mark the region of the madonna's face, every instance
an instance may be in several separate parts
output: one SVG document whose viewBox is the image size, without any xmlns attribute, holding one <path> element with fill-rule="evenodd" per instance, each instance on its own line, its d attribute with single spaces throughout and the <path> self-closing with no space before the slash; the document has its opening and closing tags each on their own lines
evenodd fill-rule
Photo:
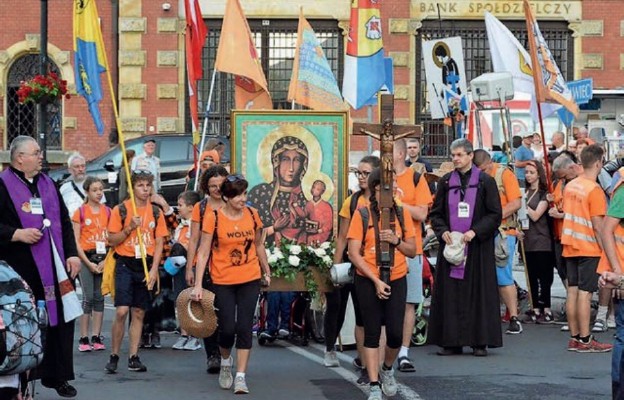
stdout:
<svg viewBox="0 0 624 400">
<path fill-rule="evenodd" d="M 305 161 L 305 157 L 295 150 L 286 150 L 278 156 L 278 171 L 281 184 L 288 186 L 294 186 L 300 182 Z"/>
</svg>

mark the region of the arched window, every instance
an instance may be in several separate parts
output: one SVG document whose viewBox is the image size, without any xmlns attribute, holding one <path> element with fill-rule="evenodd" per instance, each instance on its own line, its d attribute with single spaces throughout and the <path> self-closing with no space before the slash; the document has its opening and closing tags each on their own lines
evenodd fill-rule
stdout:
<svg viewBox="0 0 624 400">
<path fill-rule="evenodd" d="M 5 147 L 7 148 L 11 142 L 16 136 L 25 135 L 38 139 L 37 130 L 37 118 L 36 105 L 31 103 L 21 105 L 18 100 L 17 91 L 20 86 L 20 82 L 28 80 L 39 74 L 40 66 L 40 59 L 39 54 L 28 54 L 17 59 L 9 69 L 8 77 L 6 98 L 7 102 L 7 138 Z M 48 150 L 60 150 L 62 142 L 62 106 L 60 102 L 57 104 L 47 104 L 47 141 L 46 145 Z M 48 63 L 48 70 L 53 71 L 60 75 L 58 67 L 50 61 Z"/>
</svg>

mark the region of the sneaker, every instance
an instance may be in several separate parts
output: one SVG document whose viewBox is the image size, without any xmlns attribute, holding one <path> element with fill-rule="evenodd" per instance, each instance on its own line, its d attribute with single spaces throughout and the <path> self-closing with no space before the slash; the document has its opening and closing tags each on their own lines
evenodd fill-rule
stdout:
<svg viewBox="0 0 624 400">
<path fill-rule="evenodd" d="M 203 348 L 199 339 L 193 337 L 189 337 L 189 338 L 185 345 L 183 349 L 187 351 L 193 351 Z"/>
<path fill-rule="evenodd" d="M 593 332 L 604 332 L 608 331 L 607 323 L 603 320 L 602 319 L 599 319 L 595 320 L 594 324 L 591 330 Z"/>
<path fill-rule="evenodd" d="M 579 347 L 580 342 L 578 339 L 574 338 L 570 338 L 568 342 L 567 350 L 570 351 L 577 351 Z"/>
<path fill-rule="evenodd" d="M 361 359 L 359 357 L 355 357 L 352 363 L 352 364 L 355 368 L 360 370 L 364 369 Z"/>
<path fill-rule="evenodd" d="M 118 367 L 119 356 L 115 354 L 111 354 L 109 358 L 109 362 L 107 363 L 105 367 L 105 371 L 110 374 L 115 374 Z"/>
<path fill-rule="evenodd" d="M 140 372 L 145 372 L 147 371 L 147 367 L 141 362 L 139 357 L 137 356 L 139 355 L 134 355 L 129 358 L 128 365 L 128 369 L 129 371 Z"/>
<path fill-rule="evenodd" d="M 233 382 L 232 369 L 232 357 L 229 357 L 230 365 L 221 365 L 220 369 L 219 378 L 218 377 L 219 384 L 222 389 L 229 390 L 232 386 Z"/>
<path fill-rule="evenodd" d="M 208 358 L 207 363 L 207 373 L 212 374 L 216 374 L 220 372 L 221 362 L 221 356 L 218 354 L 213 354 Z"/>
<path fill-rule="evenodd" d="M 366 368 L 362 368 L 360 371 L 360 375 L 357 380 L 357 383 L 360 385 L 367 385 L 371 382 L 370 381 L 367 370 Z"/>
<path fill-rule="evenodd" d="M 290 332 L 286 329 L 279 329 L 278 332 L 278 336 L 282 338 L 285 338 L 289 336 L 290 334 Z"/>
<path fill-rule="evenodd" d="M 146 333 L 145 333 L 143 334 L 142 334 L 139 346 L 141 348 L 147 348 L 151 347 L 150 340 L 150 334 Z"/>
<path fill-rule="evenodd" d="M 397 361 L 398 366 L 398 370 L 402 372 L 415 372 L 415 368 L 411 361 L 408 357 L 402 356 L 404 357 L 399 357 Z"/>
<path fill-rule="evenodd" d="M 397 392 L 398 388 L 397 383 L 394 376 L 394 369 L 385 370 L 382 365 L 379 371 L 379 377 L 381 382 L 383 394 L 389 397 L 395 396 Z"/>
<path fill-rule="evenodd" d="M 590 341 L 587 343 L 580 341 L 576 352 L 581 353 L 601 353 L 608 352 L 612 350 L 613 346 L 612 344 L 598 342 L 592 337 L 594 336 L 590 336 Z"/>
<path fill-rule="evenodd" d="M 324 363 L 325 367 L 329 367 L 331 368 L 338 367 L 341 365 L 340 364 L 335 351 L 326 351 L 324 354 Z"/>
<path fill-rule="evenodd" d="M 523 331 L 522 326 L 518 318 L 519 317 L 514 316 L 510 318 L 510 320 L 509 325 L 505 333 L 508 334 L 519 334 Z"/>
<path fill-rule="evenodd" d="M 150 344 L 151 348 L 159 349 L 162 347 L 161 344 L 160 334 L 158 333 L 155 333 L 151 334 L 151 342 Z"/>
<path fill-rule="evenodd" d="M 103 343 L 103 339 L 101 336 L 93 335 L 91 339 L 92 347 L 94 351 L 101 351 L 106 349 L 105 345 Z"/>
<path fill-rule="evenodd" d="M 88 337 L 85 336 L 80 338 L 78 348 L 79 352 L 90 352 L 92 349 L 91 345 L 90 345 Z"/>
<path fill-rule="evenodd" d="M 172 347 L 172 349 L 177 350 L 183 350 L 186 344 L 189 340 L 189 337 L 184 335 L 180 337 Z"/>
<path fill-rule="evenodd" d="M 537 323 L 540 324 L 550 324 L 554 323 L 554 318 L 552 313 L 550 312 L 544 312 L 546 313 L 542 313 L 538 319 Z"/>
<path fill-rule="evenodd" d="M 568 324 L 564 324 L 561 328 L 560 331 L 565 332 L 569 332 L 570 330 L 570 329 Z"/>
<path fill-rule="evenodd" d="M 269 341 L 271 341 L 275 340 L 275 336 L 272 335 L 272 334 L 265 330 L 260 333 L 259 338 L 262 339 Z"/>
<path fill-rule="evenodd" d="M 530 310 L 528 311 L 527 311 L 524 317 L 522 322 L 525 323 L 538 323 L 538 319 L 541 318 L 541 314 L 536 313 L 534 310 Z"/>
<path fill-rule="evenodd" d="M 249 390 L 246 384 L 245 377 L 241 376 L 237 376 L 235 379 L 234 384 L 234 394 L 248 394 Z"/>
<path fill-rule="evenodd" d="M 616 328 L 616 324 L 615 317 L 612 315 L 610 315 L 607 320 L 607 327 L 610 329 L 612 329 Z"/>
<path fill-rule="evenodd" d="M 373 385 L 375 386 L 370 386 L 370 390 L 368 398 L 368 400 L 382 400 L 382 390 L 380 386 L 378 385 Z"/>
</svg>

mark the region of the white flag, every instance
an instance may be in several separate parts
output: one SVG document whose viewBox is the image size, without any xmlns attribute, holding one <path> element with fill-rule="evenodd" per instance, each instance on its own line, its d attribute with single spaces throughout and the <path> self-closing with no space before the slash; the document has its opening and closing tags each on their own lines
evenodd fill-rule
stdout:
<svg viewBox="0 0 624 400">
<path fill-rule="evenodd" d="M 494 72 L 507 72 L 511 73 L 513 78 L 514 90 L 518 92 L 526 93 L 531 95 L 531 115 L 534 121 L 538 121 L 537 104 L 535 101 L 535 88 L 531 66 L 531 58 L 527 50 L 522 46 L 509 29 L 490 13 L 485 11 L 485 21 Z M 544 119 L 553 113 L 562 106 L 556 104 L 542 103 L 542 114 Z"/>
</svg>

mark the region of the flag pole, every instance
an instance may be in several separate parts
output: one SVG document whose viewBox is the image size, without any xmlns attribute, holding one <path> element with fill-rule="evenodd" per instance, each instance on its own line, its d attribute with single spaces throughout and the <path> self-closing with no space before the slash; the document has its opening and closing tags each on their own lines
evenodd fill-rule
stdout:
<svg viewBox="0 0 624 400">
<path fill-rule="evenodd" d="M 121 149 L 123 164 L 123 168 L 126 175 L 123 179 L 129 179 L 131 176 L 127 157 L 124 137 L 114 90 L 106 51 L 104 47 L 102 52 L 104 60 L 106 72 L 116 125 L 118 131 L 119 141 Z M 141 226 L 139 225 L 136 229 L 146 283 L 146 285 L 149 285 L 149 273 L 146 258 L 146 252 L 141 231 Z M 137 211 L 133 187 L 130 181 L 128 183 L 128 191 L 132 208 L 133 214 L 137 216 Z M 160 290 L 160 281 L 157 274 L 157 294 Z M 104 46 L 103 40 L 101 45 Z"/>
<path fill-rule="evenodd" d="M 205 114 L 204 123 L 202 131 L 202 135 L 200 143 L 199 152 L 200 156 L 203 151 L 208 123 L 208 119 L 210 107 L 211 102 L 215 83 L 217 69 L 213 67 L 213 72 L 211 80 L 211 84 L 208 98 L 205 110 Z M 195 168 L 195 181 L 193 190 L 197 192 L 199 179 L 199 166 L 201 161 L 199 157 L 196 161 Z"/>
<path fill-rule="evenodd" d="M 551 173 L 550 164 L 548 158 L 548 152 L 546 147 L 544 130 L 542 112 L 541 107 L 541 103 L 537 98 L 537 106 L 538 116 L 540 128 L 540 133 L 543 151 L 544 157 L 544 163 L 547 182 L 548 192 L 552 194 L 553 192 L 552 178 Z"/>
<path fill-rule="evenodd" d="M 367 109 L 367 117 L 368 123 L 372 123 L 373 119 L 373 116 L 372 105 L 369 105 Z M 367 145 L 368 151 L 368 155 L 372 154 L 373 150 L 373 144 L 372 140 L 373 140 L 371 136 L 368 136 L 368 141 Z"/>
</svg>

